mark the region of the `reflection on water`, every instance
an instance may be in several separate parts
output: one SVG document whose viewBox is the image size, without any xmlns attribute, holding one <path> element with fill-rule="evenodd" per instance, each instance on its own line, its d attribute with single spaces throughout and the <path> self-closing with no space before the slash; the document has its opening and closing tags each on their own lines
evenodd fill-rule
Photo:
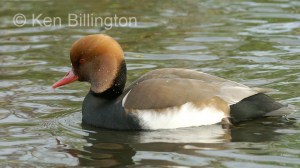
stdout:
<svg viewBox="0 0 300 168">
<path fill-rule="evenodd" d="M 210 165 L 220 157 L 228 158 L 228 160 L 234 160 L 264 162 L 268 162 L 275 164 L 280 161 L 286 164 L 298 164 L 299 159 L 295 158 L 291 158 L 281 161 L 284 157 L 272 156 L 268 156 L 264 148 L 269 148 L 268 144 L 262 144 L 265 142 L 280 140 L 280 136 L 285 134 L 277 131 L 280 124 L 282 129 L 296 123 L 293 121 L 288 121 L 285 119 L 268 119 L 263 121 L 257 121 L 238 125 L 230 129 L 223 129 L 221 125 L 218 125 L 170 130 L 148 131 L 117 131 L 94 128 L 83 124 L 82 128 L 90 132 L 84 138 L 88 144 L 83 149 L 83 151 L 77 151 L 79 159 L 80 165 L 89 166 L 95 166 L 100 163 L 103 165 L 110 166 L 134 164 L 143 165 L 169 165 L 204 166 Z M 255 146 L 250 142 L 258 142 Z M 227 161 L 223 164 L 235 163 Z M 246 152 L 241 155 L 240 151 Z M 275 122 L 276 124 L 271 124 Z"/>
<path fill-rule="evenodd" d="M 151 166 L 220 167 L 299 167 L 300 112 L 296 112 L 287 119 L 265 119 L 242 123 L 229 129 L 224 129 L 219 125 L 171 130 L 147 131 L 140 132 L 107 130 L 94 128 L 81 124 L 81 103 L 89 88 L 89 84 L 77 83 L 53 91 L 50 85 L 69 70 L 70 66 L 68 55 L 71 43 L 84 35 L 96 33 L 106 33 L 118 39 L 125 51 L 128 68 L 128 81 L 127 85 L 149 70 L 167 67 L 189 68 L 209 73 L 233 80 L 254 87 L 274 88 L 269 94 L 278 101 L 300 107 L 299 71 L 300 39 L 299 35 L 300 23 L 299 2 L 295 0 L 278 1 L 274 0 L 224 1 L 215 0 L 207 1 L 144 1 L 140 2 L 130 1 L 91 1 L 87 2 L 79 1 L 48 2 L 40 1 L 21 2 L 15 1 L 3 2 L 0 8 L 0 44 L 0 167 L 10 166 L 15 167 L 98 166 L 107 167 L 133 165 L 139 167 Z M 12 24 L 12 18 L 17 13 L 22 13 L 29 18 L 33 13 L 51 17 L 61 17 L 63 21 L 67 20 L 68 13 L 92 13 L 102 17 L 114 15 L 137 18 L 137 26 L 118 26 L 106 31 L 101 27 L 68 27 L 65 22 L 61 26 L 43 27 L 26 24 L 22 27 L 17 27 Z"/>
</svg>

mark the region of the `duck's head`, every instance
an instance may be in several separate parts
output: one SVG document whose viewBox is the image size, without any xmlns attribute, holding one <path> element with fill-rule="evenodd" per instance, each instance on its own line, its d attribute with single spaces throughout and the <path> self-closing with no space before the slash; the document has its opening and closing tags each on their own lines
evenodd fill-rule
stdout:
<svg viewBox="0 0 300 168">
<path fill-rule="evenodd" d="M 72 65 L 72 69 L 67 73 L 65 77 L 53 84 L 52 87 L 55 88 L 77 81 L 87 82 L 91 83 L 91 91 L 98 93 L 102 93 L 113 87 L 118 87 L 117 91 L 123 90 L 126 80 L 126 68 L 123 51 L 120 45 L 114 39 L 109 36 L 101 34 L 97 34 L 95 35 L 89 35 L 81 38 L 74 43 L 71 48 L 70 53 L 70 58 Z"/>
</svg>

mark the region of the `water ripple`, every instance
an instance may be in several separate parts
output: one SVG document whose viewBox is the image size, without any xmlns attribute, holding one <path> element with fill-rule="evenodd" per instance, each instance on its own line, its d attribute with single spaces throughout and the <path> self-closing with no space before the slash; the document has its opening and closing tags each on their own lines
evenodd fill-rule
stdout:
<svg viewBox="0 0 300 168">
<path fill-rule="evenodd" d="M 252 161 L 261 162 L 278 163 L 282 164 L 283 163 L 296 165 L 300 165 L 299 158 L 293 157 L 274 156 L 262 155 L 244 154 L 243 154 L 236 150 L 224 150 L 222 151 L 223 152 L 210 150 L 211 151 L 199 151 L 197 152 L 207 156 L 216 157 L 221 157 L 228 158 L 236 160 L 241 160 Z"/>
<path fill-rule="evenodd" d="M 131 60 L 199 60 L 197 61 L 206 60 L 214 60 L 218 59 L 218 57 L 214 55 L 193 54 L 188 54 L 190 55 L 184 54 L 155 54 L 143 53 L 139 53 L 127 52 L 128 56 L 127 55 L 126 59 Z"/>
<path fill-rule="evenodd" d="M 300 22 L 290 22 L 286 23 L 276 23 L 264 24 L 262 25 L 249 28 L 245 29 L 251 32 L 257 33 L 268 34 L 273 34 L 289 32 L 300 27 Z"/>
<path fill-rule="evenodd" d="M 204 37 L 190 37 L 185 39 L 185 41 L 196 42 L 238 42 L 239 40 L 240 39 L 236 39 L 231 37 L 215 37 L 211 36 L 207 37 L 202 36 Z"/>
</svg>

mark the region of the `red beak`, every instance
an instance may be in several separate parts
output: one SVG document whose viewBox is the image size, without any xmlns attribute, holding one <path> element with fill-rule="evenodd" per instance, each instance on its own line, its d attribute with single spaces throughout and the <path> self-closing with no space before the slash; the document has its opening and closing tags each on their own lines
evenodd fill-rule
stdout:
<svg viewBox="0 0 300 168">
<path fill-rule="evenodd" d="M 75 75 L 73 71 L 74 70 L 70 70 L 64 77 L 52 85 L 53 90 L 54 89 L 61 86 L 74 82 L 78 80 L 78 76 Z"/>
</svg>

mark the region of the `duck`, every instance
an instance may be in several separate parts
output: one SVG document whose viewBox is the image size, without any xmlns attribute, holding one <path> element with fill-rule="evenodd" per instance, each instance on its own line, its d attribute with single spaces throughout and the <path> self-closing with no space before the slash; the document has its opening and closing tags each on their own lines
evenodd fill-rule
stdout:
<svg viewBox="0 0 300 168">
<path fill-rule="evenodd" d="M 71 83 L 77 81 L 90 83 L 91 87 L 84 99 L 82 105 L 82 123 L 96 127 L 118 130 L 145 130 L 174 129 L 188 127 L 196 127 L 208 125 L 220 124 L 230 126 L 245 121 L 264 117 L 281 116 L 285 114 L 284 105 L 276 101 L 261 90 L 256 88 L 251 88 L 245 85 L 219 77 L 202 72 L 194 70 L 179 68 L 166 68 L 156 69 L 146 73 L 136 80 L 126 88 L 127 71 L 124 53 L 120 45 L 116 40 L 109 36 L 104 34 L 91 34 L 83 37 L 74 42 L 70 50 L 70 58 L 72 69 L 61 79 L 52 85 L 54 89 Z"/>
</svg>

